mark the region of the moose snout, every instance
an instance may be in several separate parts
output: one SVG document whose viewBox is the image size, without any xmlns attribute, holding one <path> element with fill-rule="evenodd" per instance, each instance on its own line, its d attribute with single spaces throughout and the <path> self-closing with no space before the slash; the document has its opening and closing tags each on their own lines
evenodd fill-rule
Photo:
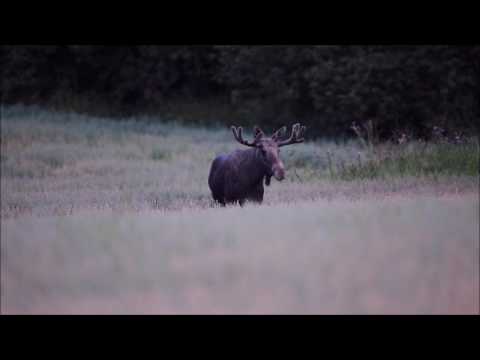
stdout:
<svg viewBox="0 0 480 360">
<path fill-rule="evenodd" d="M 274 166 L 273 169 L 273 174 L 276 180 L 281 181 L 285 178 L 285 170 L 283 164 L 279 164 L 281 165 Z"/>
</svg>

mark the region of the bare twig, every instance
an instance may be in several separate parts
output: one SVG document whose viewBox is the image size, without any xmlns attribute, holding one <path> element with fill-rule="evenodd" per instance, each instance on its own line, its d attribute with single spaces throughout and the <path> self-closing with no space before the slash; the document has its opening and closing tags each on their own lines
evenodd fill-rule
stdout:
<svg viewBox="0 0 480 360">
<path fill-rule="evenodd" d="M 330 174 L 333 178 L 334 175 L 334 172 L 333 172 L 331 156 L 330 151 L 327 151 L 327 155 L 328 165 L 330 173 Z"/>
<path fill-rule="evenodd" d="M 295 167 L 294 169 L 294 173 L 300 182 L 303 183 L 303 181 L 297 173 Z"/>
</svg>

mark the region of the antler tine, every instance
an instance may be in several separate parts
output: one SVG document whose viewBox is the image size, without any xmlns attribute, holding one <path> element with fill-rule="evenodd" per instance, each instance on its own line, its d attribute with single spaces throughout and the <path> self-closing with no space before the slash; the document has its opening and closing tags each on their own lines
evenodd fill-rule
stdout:
<svg viewBox="0 0 480 360">
<path fill-rule="evenodd" d="M 235 139 L 238 139 L 238 136 L 237 131 L 235 126 L 231 126 L 231 129 L 233 133 Z"/>
<path fill-rule="evenodd" d="M 297 123 L 292 126 L 292 132 L 290 138 L 287 139 L 283 141 L 277 142 L 278 146 L 283 146 L 298 143 L 300 143 L 304 141 L 303 135 L 306 129 L 306 127 L 305 126 L 301 126 L 300 123 Z"/>
<path fill-rule="evenodd" d="M 274 133 L 271 138 L 275 140 L 285 132 L 287 128 L 286 126 L 283 126 L 275 132 Z"/>
<path fill-rule="evenodd" d="M 231 126 L 232 131 L 235 139 L 239 142 L 242 143 L 242 140 L 240 139 L 238 131 L 241 128 L 236 128 L 235 126 Z"/>
<path fill-rule="evenodd" d="M 297 138 L 298 137 L 300 138 L 303 139 L 303 136 L 306 130 L 306 126 L 301 126 L 298 132 Z"/>
<path fill-rule="evenodd" d="M 240 143 L 247 146 L 252 146 L 250 147 L 256 146 L 255 143 L 256 142 L 249 142 L 243 139 L 242 132 L 242 127 L 235 128 L 235 126 L 231 126 L 232 131 L 236 140 Z"/>
</svg>

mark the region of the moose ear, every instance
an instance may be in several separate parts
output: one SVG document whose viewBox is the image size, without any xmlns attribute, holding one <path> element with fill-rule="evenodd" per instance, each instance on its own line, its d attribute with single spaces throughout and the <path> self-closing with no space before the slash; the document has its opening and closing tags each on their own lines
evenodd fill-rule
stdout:
<svg viewBox="0 0 480 360">
<path fill-rule="evenodd" d="M 254 136 L 255 140 L 258 140 L 265 135 L 264 134 L 263 132 L 259 127 L 255 125 L 254 128 Z"/>
</svg>

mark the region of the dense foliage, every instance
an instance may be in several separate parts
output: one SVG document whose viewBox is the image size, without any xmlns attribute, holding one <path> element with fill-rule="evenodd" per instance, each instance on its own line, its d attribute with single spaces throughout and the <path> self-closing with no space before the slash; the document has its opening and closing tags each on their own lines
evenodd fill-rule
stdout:
<svg viewBox="0 0 480 360">
<path fill-rule="evenodd" d="M 286 123 L 301 121 L 309 127 L 309 134 L 320 136 L 352 136 L 351 123 L 372 123 L 377 136 L 384 140 L 404 131 L 414 136 L 428 136 L 435 125 L 454 133 L 478 131 L 480 82 L 480 46 L 209 46 L 69 46 L 4 46 L 0 48 L 2 104 L 25 103 L 29 104 L 73 106 L 82 102 L 88 104 L 82 110 L 94 113 L 102 107 L 114 114 L 160 113 L 166 104 L 198 103 L 205 104 L 212 111 L 210 119 L 231 124 L 232 118 L 214 116 L 215 105 L 226 107 L 242 119 L 244 125 L 258 123 L 270 130 Z"/>
</svg>

